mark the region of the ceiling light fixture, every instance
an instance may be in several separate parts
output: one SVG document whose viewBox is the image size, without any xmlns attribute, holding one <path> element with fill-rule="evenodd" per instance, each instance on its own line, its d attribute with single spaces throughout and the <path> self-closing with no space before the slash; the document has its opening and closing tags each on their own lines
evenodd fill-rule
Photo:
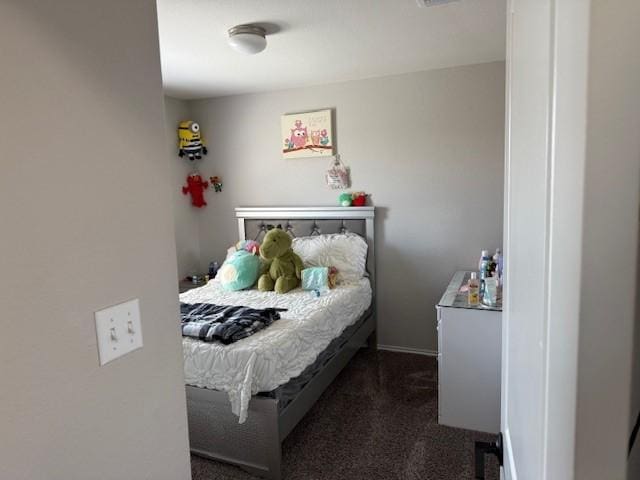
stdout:
<svg viewBox="0 0 640 480">
<path fill-rule="evenodd" d="M 246 24 L 244 25 L 237 25 L 228 30 L 229 39 L 228 40 L 229 45 L 236 51 L 246 54 L 256 54 L 264 50 L 267 44 L 266 37 L 266 32 L 264 28 L 256 25 Z"/>
<path fill-rule="evenodd" d="M 460 0 L 416 0 L 419 7 L 430 7 L 440 5 L 442 5 L 459 1 Z"/>
</svg>

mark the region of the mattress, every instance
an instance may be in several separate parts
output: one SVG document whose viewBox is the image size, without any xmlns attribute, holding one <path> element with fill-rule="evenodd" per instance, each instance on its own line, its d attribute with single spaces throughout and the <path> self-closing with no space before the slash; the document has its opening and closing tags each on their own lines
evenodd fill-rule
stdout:
<svg viewBox="0 0 640 480">
<path fill-rule="evenodd" d="M 223 305 L 241 305 L 256 308 L 278 307 L 288 309 L 280 319 L 267 328 L 247 338 L 232 344 L 208 343 L 192 338 L 183 337 L 185 384 L 228 392 L 233 413 L 238 415 L 240 424 L 246 420 L 249 401 L 252 395 L 273 390 L 301 374 L 334 339 L 340 336 L 345 329 L 356 322 L 370 306 L 372 294 L 368 279 L 364 278 L 357 282 L 338 286 L 317 298 L 313 293 L 299 289 L 283 294 L 253 290 L 226 292 L 215 278 L 203 287 L 191 290 L 180 295 L 180 301 L 188 303 L 213 303 Z"/>
</svg>

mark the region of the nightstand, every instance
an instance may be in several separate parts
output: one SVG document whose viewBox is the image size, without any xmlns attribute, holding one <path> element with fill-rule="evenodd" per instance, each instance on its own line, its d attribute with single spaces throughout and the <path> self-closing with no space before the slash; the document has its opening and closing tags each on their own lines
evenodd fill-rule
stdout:
<svg viewBox="0 0 640 480">
<path fill-rule="evenodd" d="M 460 288 L 467 283 L 471 272 L 461 272 L 455 274 L 445 293 L 437 306 L 439 403 L 439 424 L 474 430 L 497 433 L 500 428 L 501 331 L 501 304 L 491 308 L 483 305 L 468 306 L 467 293 L 460 292 Z"/>
<path fill-rule="evenodd" d="M 194 283 L 190 280 L 189 280 L 184 279 L 179 281 L 179 293 L 183 293 L 195 288 L 198 288 L 203 286 L 206 285 L 206 282 L 196 283 Z"/>
</svg>

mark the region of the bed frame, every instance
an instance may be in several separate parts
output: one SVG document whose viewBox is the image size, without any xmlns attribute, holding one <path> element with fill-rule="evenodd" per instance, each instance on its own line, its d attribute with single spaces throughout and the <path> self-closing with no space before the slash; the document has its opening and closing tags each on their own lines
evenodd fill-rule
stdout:
<svg viewBox="0 0 640 480">
<path fill-rule="evenodd" d="M 278 399 L 261 396 L 252 396 L 249 405 L 248 418 L 244 424 L 238 424 L 238 417 L 232 414 L 227 392 L 191 386 L 186 386 L 190 444 L 191 452 L 197 455 L 237 465 L 255 475 L 274 480 L 281 480 L 281 445 L 283 441 L 360 348 L 368 344 L 375 348 L 375 332 L 376 328 L 375 301 L 374 207 L 279 207 L 273 208 L 258 207 L 254 208 L 235 208 L 240 239 L 260 239 L 271 225 L 280 225 L 293 236 L 303 236 L 330 233 L 352 232 L 363 236 L 368 244 L 367 268 L 374 294 L 371 307 L 364 315 L 360 325 L 331 358 L 283 409 L 279 408 Z"/>
</svg>

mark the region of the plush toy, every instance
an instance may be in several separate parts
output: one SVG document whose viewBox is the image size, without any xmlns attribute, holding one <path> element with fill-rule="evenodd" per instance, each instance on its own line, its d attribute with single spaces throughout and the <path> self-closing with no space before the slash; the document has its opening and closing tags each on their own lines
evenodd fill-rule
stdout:
<svg viewBox="0 0 640 480">
<path fill-rule="evenodd" d="M 213 176 L 209 179 L 211 184 L 215 191 L 216 192 L 222 192 L 222 188 L 223 184 L 220 177 L 218 176 Z"/>
<path fill-rule="evenodd" d="M 365 206 L 366 202 L 367 194 L 364 192 L 354 192 L 352 195 L 352 205 L 355 206 Z"/>
<path fill-rule="evenodd" d="M 352 202 L 352 195 L 349 193 L 341 193 L 339 197 L 339 201 L 340 205 L 344 207 L 348 207 L 351 206 Z"/>
<path fill-rule="evenodd" d="M 334 267 L 310 267 L 302 270 L 302 290 L 313 290 L 321 292 L 334 288 L 337 282 L 337 278 L 338 270 Z"/>
<path fill-rule="evenodd" d="M 207 205 L 207 204 L 204 198 L 204 190 L 208 187 L 208 183 L 202 180 L 201 176 L 195 172 L 190 174 L 187 178 L 187 184 L 181 188 L 184 195 L 191 194 L 191 201 L 192 205 L 199 208 Z"/>
<path fill-rule="evenodd" d="M 260 254 L 263 259 L 271 262 L 268 273 L 263 274 L 259 279 L 258 284 L 259 291 L 274 291 L 277 293 L 285 293 L 297 287 L 300 282 L 303 263 L 299 256 L 293 252 L 291 247 L 292 243 L 291 237 L 284 231 L 279 228 L 275 228 L 268 231 L 264 238 L 260 248 Z"/>
<path fill-rule="evenodd" d="M 225 290 L 232 291 L 242 290 L 253 286 L 258 278 L 261 264 L 260 259 L 258 256 L 246 250 L 242 249 L 235 252 L 227 259 L 217 273 L 216 277 L 221 282 L 222 286 Z"/>
<path fill-rule="evenodd" d="M 253 240 L 243 240 L 238 242 L 235 246 L 236 250 L 244 250 L 255 255 L 260 255 L 260 245 L 257 241 Z"/>
<path fill-rule="evenodd" d="M 182 159 L 186 154 L 189 160 L 201 159 L 203 154 L 207 155 L 207 149 L 201 137 L 199 124 L 191 120 L 187 120 L 179 122 L 178 133 L 178 137 L 179 155 Z"/>
</svg>

